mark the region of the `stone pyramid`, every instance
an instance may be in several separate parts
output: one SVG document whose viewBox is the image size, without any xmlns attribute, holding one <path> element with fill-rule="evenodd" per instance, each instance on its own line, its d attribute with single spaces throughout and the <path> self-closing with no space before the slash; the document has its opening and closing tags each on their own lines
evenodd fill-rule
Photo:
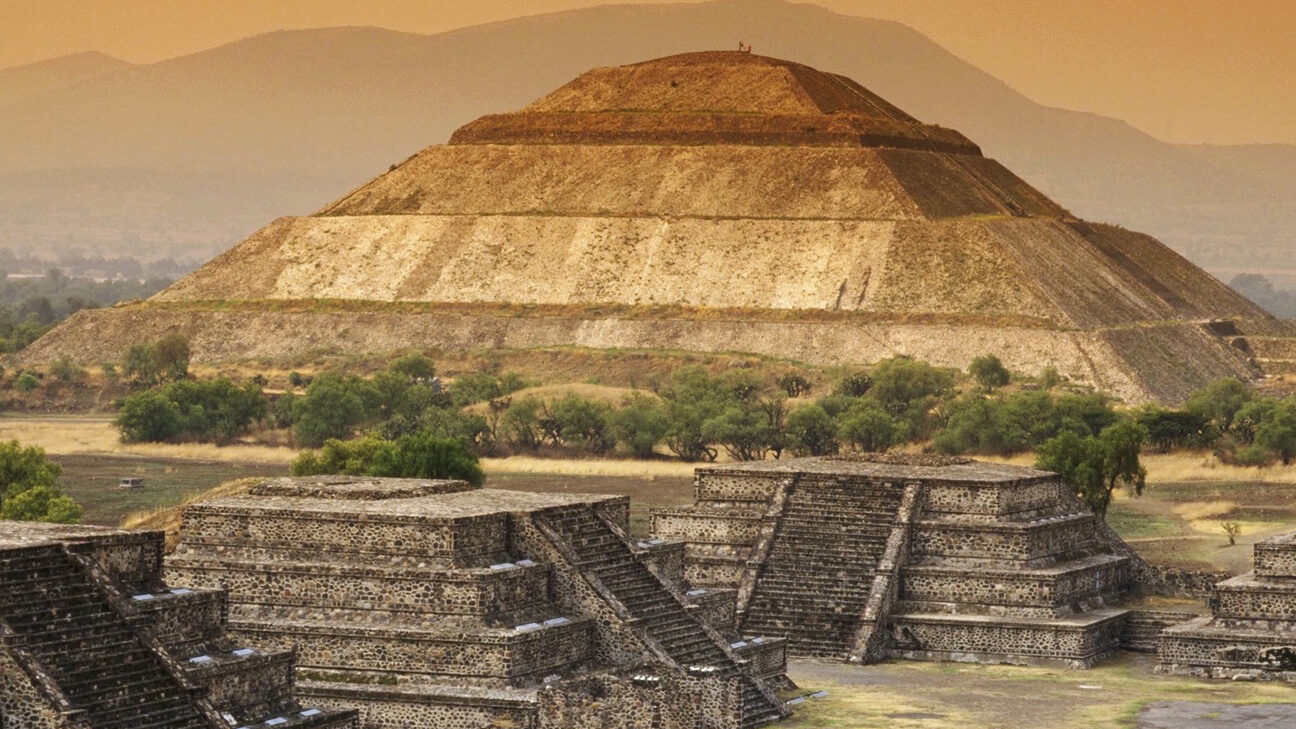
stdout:
<svg viewBox="0 0 1296 729">
<path fill-rule="evenodd" d="M 27 358 L 105 361 L 135 341 L 172 329 L 189 333 L 200 361 L 287 357 L 307 349 L 372 353 L 401 348 L 525 348 L 565 346 L 747 352 L 815 363 L 866 363 L 901 354 L 959 367 L 982 353 L 996 353 L 1013 369 L 1033 374 L 1045 366 L 1133 401 L 1181 399 L 1192 389 L 1225 374 L 1249 378 L 1296 365 L 1293 331 L 1148 235 L 1079 220 L 951 130 L 922 123 L 849 79 L 790 62 L 739 52 L 703 52 L 590 71 L 518 112 L 484 116 L 311 216 L 279 219 L 146 303 L 79 315 L 32 348 Z"/>
</svg>

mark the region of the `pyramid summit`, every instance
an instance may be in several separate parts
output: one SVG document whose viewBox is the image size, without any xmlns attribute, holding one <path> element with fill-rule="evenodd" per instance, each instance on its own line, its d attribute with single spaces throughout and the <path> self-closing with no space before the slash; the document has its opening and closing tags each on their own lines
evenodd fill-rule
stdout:
<svg viewBox="0 0 1296 729">
<path fill-rule="evenodd" d="M 915 119 L 851 80 L 791 62 L 740 52 L 703 52 L 590 71 L 516 112 L 483 116 L 311 216 L 279 219 L 145 303 L 77 315 L 27 350 L 27 359 L 111 360 L 132 343 L 174 330 L 190 336 L 197 360 L 284 359 L 305 350 L 371 354 L 409 347 L 436 349 L 522 349 L 560 346 L 743 352 L 820 364 L 873 362 L 900 353 L 959 368 L 980 354 L 995 353 L 1016 372 L 1035 373 L 1047 366 L 1131 401 L 1174 401 L 1221 375 L 1249 378 L 1296 363 L 1291 330 L 1159 242 L 1124 229 L 1081 221 L 991 158 L 960 133 Z"/>
</svg>

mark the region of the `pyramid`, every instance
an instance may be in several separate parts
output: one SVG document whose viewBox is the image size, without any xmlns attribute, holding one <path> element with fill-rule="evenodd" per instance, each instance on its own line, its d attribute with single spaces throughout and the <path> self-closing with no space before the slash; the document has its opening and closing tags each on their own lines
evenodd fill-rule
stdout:
<svg viewBox="0 0 1296 729">
<path fill-rule="evenodd" d="M 28 350 L 28 360 L 108 361 L 134 342 L 174 330 L 189 334 L 198 360 L 276 359 L 312 351 L 374 353 L 409 347 L 436 349 L 521 349 L 560 346 L 742 352 L 818 364 L 867 363 L 902 354 L 961 368 L 977 355 L 994 352 L 1013 370 L 1036 374 L 1047 366 L 1133 402 L 1182 400 L 1192 389 L 1224 375 L 1252 378 L 1296 365 L 1295 332 L 1151 237 L 1077 219 L 950 129 L 924 124 L 851 80 L 794 63 L 740 52 L 702 52 L 589 71 L 518 112 L 481 117 L 311 216 L 281 218 L 145 303 L 78 315 Z"/>
</svg>

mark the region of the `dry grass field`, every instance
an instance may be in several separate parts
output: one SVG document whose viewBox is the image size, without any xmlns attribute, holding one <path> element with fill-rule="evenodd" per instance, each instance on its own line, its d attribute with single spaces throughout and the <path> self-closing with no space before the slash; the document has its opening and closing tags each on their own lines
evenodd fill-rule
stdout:
<svg viewBox="0 0 1296 729">
<path fill-rule="evenodd" d="M 1147 708 L 1165 703 L 1208 702 L 1215 704 L 1275 705 L 1267 709 L 1281 716 L 1272 722 L 1247 725 L 1258 727 L 1291 726 L 1296 692 L 1288 685 L 1209 681 L 1153 675 L 1153 657 L 1145 655 L 1123 653 L 1091 670 L 1077 671 L 1001 666 L 893 661 L 867 666 L 793 661 L 788 674 L 805 690 L 828 690 L 828 697 L 804 702 L 793 717 L 778 726 L 790 729 L 1132 729 L 1150 726 L 1139 719 Z M 1198 717 L 1192 713 L 1174 725 L 1177 729 L 1193 729 L 1222 726 L 1203 710 Z"/>
<path fill-rule="evenodd" d="M 1240 572 L 1249 563 L 1251 546 L 1259 539 L 1296 528 L 1296 467 L 1244 468 L 1223 465 L 1208 454 L 1146 455 L 1150 484 L 1141 498 L 1119 493 L 1108 517 L 1110 523 L 1148 559 L 1164 564 Z M 64 487 L 86 507 L 87 522 L 115 524 L 131 513 L 166 509 L 199 492 L 235 478 L 284 474 L 296 452 L 291 448 L 250 445 L 217 446 L 204 444 L 120 444 L 107 418 L 87 416 L 0 417 L 0 438 L 41 446 L 65 464 Z M 655 506 L 689 502 L 692 498 L 691 477 L 696 465 L 671 460 L 567 459 L 515 456 L 483 460 L 489 484 L 496 487 L 624 494 L 634 497 L 634 529 L 647 530 L 647 511 Z M 574 388 L 588 397 L 596 392 L 615 398 L 622 390 L 596 385 L 574 385 L 567 388 L 537 387 L 529 391 L 541 397 L 557 397 Z M 142 475 L 148 485 L 140 492 L 120 492 L 110 486 L 119 476 Z M 1230 545 L 1222 525 L 1235 521 L 1242 530 L 1236 544 Z M 1031 455 L 999 460 L 1029 466 Z"/>
</svg>

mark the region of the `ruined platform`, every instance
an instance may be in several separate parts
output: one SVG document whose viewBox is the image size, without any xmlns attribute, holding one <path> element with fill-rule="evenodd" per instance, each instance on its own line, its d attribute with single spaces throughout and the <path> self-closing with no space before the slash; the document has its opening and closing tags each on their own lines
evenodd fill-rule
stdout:
<svg viewBox="0 0 1296 729">
<path fill-rule="evenodd" d="M 1131 582 L 1129 558 L 1115 549 L 1084 508 L 1055 475 L 1031 469 L 930 455 L 878 455 L 793 459 L 697 469 L 694 506 L 654 511 L 653 533 L 686 543 L 686 575 L 695 585 L 738 590 L 737 618 L 744 630 L 786 636 L 793 654 L 865 661 L 887 657 L 1086 667 L 1117 649 L 1126 613 L 1114 607 Z"/>
<path fill-rule="evenodd" d="M 1252 571 L 1216 584 L 1208 604 L 1213 613 L 1165 629 L 1161 635 L 1157 670 L 1166 673 L 1213 678 L 1255 679 L 1296 681 L 1296 533 L 1265 539 L 1254 546 Z"/>
<path fill-rule="evenodd" d="M 161 581 L 163 534 L 92 527 L 0 522 L 0 726 L 28 729 L 228 729 L 257 727 L 350 729 L 356 726 L 356 711 L 303 706 L 294 699 L 294 653 L 237 639 L 226 632 L 226 592 L 172 587 Z"/>
<path fill-rule="evenodd" d="M 297 649 L 301 697 L 321 705 L 358 707 L 364 727 L 631 727 L 758 726 L 788 713 L 775 691 L 784 686 L 785 642 L 771 638 L 742 639 L 734 629 L 732 598 L 719 591 L 692 592 L 682 583 L 683 557 L 681 546 L 628 538 L 629 499 L 622 497 L 479 489 L 460 482 L 327 478 L 269 480 L 240 495 L 192 505 L 185 510 L 178 549 L 166 562 L 167 575 L 193 584 L 229 590 L 231 628 L 246 641 Z"/>
</svg>

